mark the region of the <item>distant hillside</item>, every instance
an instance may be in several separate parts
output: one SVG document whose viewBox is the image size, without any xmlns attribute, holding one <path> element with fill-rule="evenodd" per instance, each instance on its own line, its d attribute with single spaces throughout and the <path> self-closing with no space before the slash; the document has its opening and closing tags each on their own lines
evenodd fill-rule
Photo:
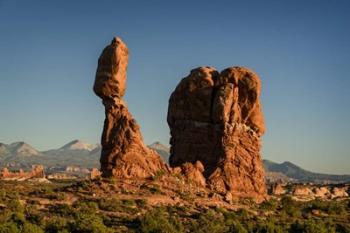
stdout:
<svg viewBox="0 0 350 233">
<path fill-rule="evenodd" d="M 43 164 L 46 168 L 61 169 L 67 166 L 74 165 L 88 168 L 99 167 L 100 146 L 96 144 L 91 144 L 85 143 L 79 140 L 75 140 L 59 148 L 46 151 L 39 151 L 28 144 L 24 142 L 17 142 L 10 144 L 0 144 L 0 167 L 9 167 L 16 170 L 21 169 L 29 169 L 34 164 Z"/>
<path fill-rule="evenodd" d="M 350 182 L 350 175 L 338 175 L 324 174 L 311 172 L 301 168 L 298 166 L 292 163 L 287 161 L 280 164 L 267 160 L 262 161 L 264 162 L 265 170 L 269 172 L 276 172 L 281 173 L 288 177 L 296 180 L 299 182 L 312 182 L 316 183 L 331 182 Z"/>
<path fill-rule="evenodd" d="M 13 169 L 29 169 L 34 164 L 41 164 L 52 170 L 58 170 L 63 169 L 68 166 L 78 166 L 86 168 L 100 167 L 99 159 L 101 154 L 101 146 L 98 144 L 91 144 L 78 140 L 74 140 L 59 148 L 46 151 L 39 151 L 30 145 L 24 142 L 17 142 L 9 144 L 0 143 L 0 168 L 5 167 L 9 167 Z M 350 175 L 336 175 L 316 173 L 308 171 L 290 162 L 277 163 L 267 160 L 263 161 L 266 172 L 267 178 L 272 181 L 281 180 L 285 181 L 304 182 L 322 183 L 329 182 L 337 183 L 346 182 L 350 182 Z M 148 146 L 160 154 L 164 161 L 168 163 L 170 152 L 168 147 L 159 142 L 155 142 Z"/>
<path fill-rule="evenodd" d="M 154 142 L 154 143 L 148 146 L 150 148 L 154 150 L 160 155 L 161 155 L 161 156 L 166 163 L 169 163 L 170 149 L 164 145 L 159 142 Z"/>
</svg>

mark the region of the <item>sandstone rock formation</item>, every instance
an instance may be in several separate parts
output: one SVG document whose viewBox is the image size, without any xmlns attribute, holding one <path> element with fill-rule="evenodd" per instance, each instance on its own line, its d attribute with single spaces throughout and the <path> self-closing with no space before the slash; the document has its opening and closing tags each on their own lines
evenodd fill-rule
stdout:
<svg viewBox="0 0 350 233">
<path fill-rule="evenodd" d="M 105 107 L 105 119 L 103 132 L 101 142 L 102 146 L 101 159 L 100 158 L 101 166 L 102 176 L 106 177 L 131 178 L 144 178 L 152 176 L 159 170 L 167 170 L 168 169 L 157 153 L 149 149 L 144 145 L 139 126 L 129 112 L 125 103 L 122 98 L 124 95 L 126 87 L 126 74 L 128 62 L 128 51 L 127 47 L 120 38 L 116 37 L 112 41 L 103 51 L 98 61 L 98 66 L 93 89 L 96 95 L 100 97 Z"/>
<path fill-rule="evenodd" d="M 349 196 L 346 189 L 348 188 L 345 187 L 334 187 L 332 190 L 331 194 L 331 198 L 333 199 L 340 198 L 348 197 Z"/>
<path fill-rule="evenodd" d="M 31 171 L 27 172 L 26 172 L 21 169 L 20 168 L 19 172 L 12 172 L 7 169 L 8 168 L 3 168 L 1 172 L 0 173 L 0 178 L 2 179 L 19 180 L 23 180 L 35 178 L 45 178 L 44 167 L 41 165 L 33 165 Z"/>
<path fill-rule="evenodd" d="M 203 175 L 204 169 L 203 164 L 199 161 L 197 161 L 193 164 L 188 162 L 181 165 L 181 167 L 176 167 L 173 169 L 173 173 L 177 174 L 181 174 L 183 175 L 189 180 L 200 186 L 205 187 L 206 185 L 206 180 L 204 176 Z"/>
<path fill-rule="evenodd" d="M 90 179 L 93 180 L 100 178 L 101 174 L 101 173 L 97 168 L 93 168 L 90 173 Z"/>
<path fill-rule="evenodd" d="M 302 185 L 296 185 L 294 188 L 293 192 L 293 196 L 300 197 L 308 197 L 313 198 L 314 194 L 311 188 L 311 187 L 306 186 Z"/>
<path fill-rule="evenodd" d="M 317 198 L 325 199 L 330 197 L 330 192 L 328 188 L 326 187 L 316 187 L 313 189 L 314 195 Z"/>
<path fill-rule="evenodd" d="M 169 161 L 172 168 L 189 162 L 193 164 L 200 160 L 204 168 L 203 174 L 209 187 L 218 192 L 225 194 L 230 191 L 234 195 L 258 198 L 265 196 L 266 191 L 263 166 L 260 154 L 260 139 L 265 130 L 261 105 L 259 99 L 261 86 L 259 77 L 248 69 L 241 67 L 234 67 L 226 69 L 220 73 L 211 67 L 200 67 L 191 71 L 189 75 L 182 79 L 170 97 L 167 120 L 171 130 L 171 155 Z"/>
<path fill-rule="evenodd" d="M 283 186 L 282 184 L 278 183 L 277 183 L 273 185 L 271 192 L 271 194 L 276 195 L 284 195 L 287 191 Z"/>
</svg>

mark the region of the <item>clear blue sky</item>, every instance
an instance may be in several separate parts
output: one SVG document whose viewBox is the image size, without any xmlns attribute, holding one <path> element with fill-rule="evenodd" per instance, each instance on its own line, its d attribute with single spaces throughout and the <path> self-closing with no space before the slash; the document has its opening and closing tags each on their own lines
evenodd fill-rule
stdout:
<svg viewBox="0 0 350 233">
<path fill-rule="evenodd" d="M 288 160 L 314 171 L 334 173 L 350 173 L 350 90 L 350 1 L 192 1 L 33 1 L 0 0 L 0 142 L 25 141 L 41 150 L 59 147 L 76 137 L 92 143 L 99 142 L 104 118 L 104 109 L 99 99 L 93 94 L 92 89 L 98 56 L 114 35 L 119 35 L 127 44 L 131 53 L 128 72 L 128 89 L 125 97 L 130 110 L 141 126 L 146 143 L 158 140 L 168 145 L 169 135 L 166 117 L 169 96 L 180 80 L 194 67 L 210 65 L 220 70 L 230 66 L 242 65 L 253 69 L 261 76 L 263 87 L 262 102 L 266 120 L 267 131 L 263 140 L 263 157 L 278 162 Z"/>
</svg>

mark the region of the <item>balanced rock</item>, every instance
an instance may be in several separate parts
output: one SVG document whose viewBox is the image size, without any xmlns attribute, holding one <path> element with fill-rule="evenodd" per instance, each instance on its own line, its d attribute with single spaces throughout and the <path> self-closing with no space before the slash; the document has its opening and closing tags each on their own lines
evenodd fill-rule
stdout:
<svg viewBox="0 0 350 233">
<path fill-rule="evenodd" d="M 233 67 L 224 70 L 220 73 L 212 67 L 200 67 L 191 71 L 189 75 L 182 79 L 170 97 L 167 120 L 171 131 L 171 154 L 169 160 L 171 166 L 176 167 L 188 162 L 193 164 L 200 160 L 204 168 L 203 174 L 209 187 L 222 194 L 229 192 L 236 196 L 249 197 L 260 199 L 266 195 L 264 172 L 260 151 L 260 139 L 265 130 L 263 115 L 259 98 L 261 89 L 261 85 L 259 77 L 249 69 L 241 67 Z"/>
<path fill-rule="evenodd" d="M 112 41 L 103 51 L 99 58 L 95 81 L 93 89 L 96 95 L 100 97 L 105 107 L 105 119 L 103 132 L 101 141 L 102 149 L 100 161 L 101 165 L 102 176 L 106 177 L 129 178 L 145 178 L 153 176 L 157 171 L 162 170 L 168 171 L 167 167 L 158 154 L 145 146 L 140 132 L 140 128 L 129 112 L 125 103 L 122 98 L 124 96 L 126 87 L 126 76 L 128 61 L 128 51 L 127 47 L 120 38 L 116 37 Z"/>
</svg>

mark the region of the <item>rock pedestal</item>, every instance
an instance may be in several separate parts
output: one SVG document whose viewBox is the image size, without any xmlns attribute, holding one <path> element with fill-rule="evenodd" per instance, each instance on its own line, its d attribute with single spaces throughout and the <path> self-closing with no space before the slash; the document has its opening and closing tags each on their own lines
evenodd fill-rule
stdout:
<svg viewBox="0 0 350 233">
<path fill-rule="evenodd" d="M 149 149 L 144 145 L 139 126 L 129 112 L 125 103 L 122 98 L 124 95 L 126 87 L 126 74 L 128 62 L 128 51 L 127 47 L 120 38 L 117 37 L 112 40 L 111 44 L 106 47 L 99 58 L 95 81 L 93 89 L 96 95 L 100 97 L 105 107 L 105 119 L 103 132 L 101 141 L 102 149 L 100 161 L 101 165 L 102 177 L 131 178 L 145 178 L 153 176 L 158 170 L 169 170 L 157 153 Z"/>
<path fill-rule="evenodd" d="M 260 139 L 265 130 L 261 105 L 259 99 L 261 86 L 259 77 L 248 69 L 241 67 L 234 67 L 226 69 L 220 73 L 211 67 L 200 67 L 191 71 L 191 73 L 180 82 L 170 97 L 167 121 L 171 131 L 171 147 L 170 166 L 176 167 L 189 162 L 193 164 L 200 160 L 204 168 L 203 174 L 209 187 L 218 192 L 225 194 L 229 192 L 237 196 L 259 198 L 266 195 L 264 172 L 260 151 Z"/>
</svg>

